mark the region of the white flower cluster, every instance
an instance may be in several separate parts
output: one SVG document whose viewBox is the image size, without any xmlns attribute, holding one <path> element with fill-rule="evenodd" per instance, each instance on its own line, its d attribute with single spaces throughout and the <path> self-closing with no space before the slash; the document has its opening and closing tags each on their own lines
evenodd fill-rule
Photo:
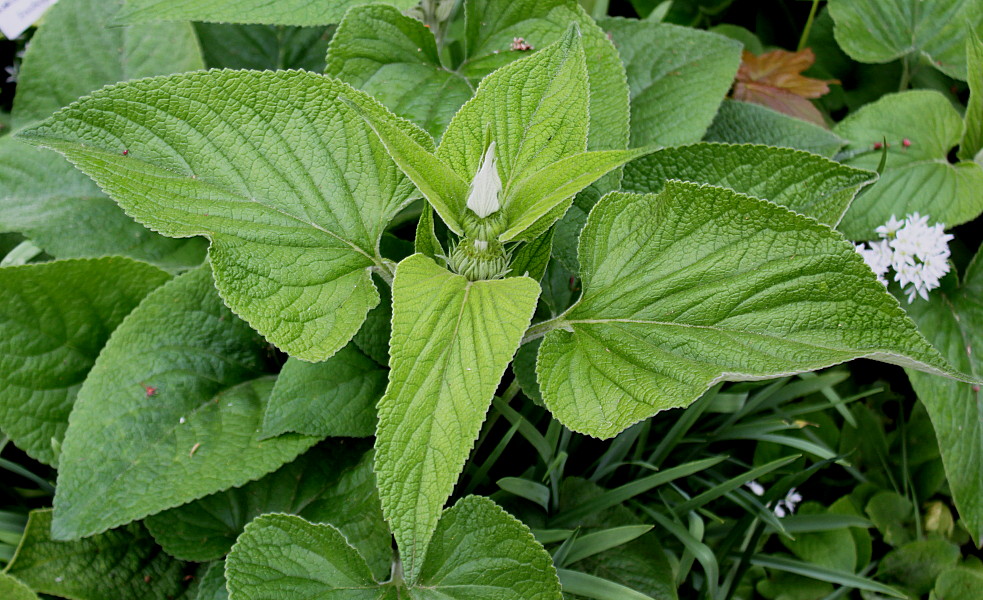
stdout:
<svg viewBox="0 0 983 600">
<path fill-rule="evenodd" d="M 857 245 L 856 249 L 877 276 L 879 281 L 886 286 L 888 282 L 885 276 L 891 268 L 895 271 L 894 280 L 898 282 L 908 297 L 909 305 L 917 295 L 927 300 L 929 291 L 938 287 L 941 279 L 950 269 L 948 261 L 950 254 L 948 243 L 954 236 L 944 233 L 944 224 L 928 225 L 928 216 L 922 216 L 915 212 L 900 222 L 893 214 L 888 222 L 875 230 L 882 240 Z"/>
<path fill-rule="evenodd" d="M 791 488 L 786 495 L 784 499 L 778 501 L 772 509 L 774 513 L 777 517 L 782 518 L 795 512 L 797 506 L 804 498 L 797 492 L 796 488 Z M 744 484 L 756 495 L 760 497 L 765 493 L 765 488 L 759 483 L 753 480 Z"/>
</svg>

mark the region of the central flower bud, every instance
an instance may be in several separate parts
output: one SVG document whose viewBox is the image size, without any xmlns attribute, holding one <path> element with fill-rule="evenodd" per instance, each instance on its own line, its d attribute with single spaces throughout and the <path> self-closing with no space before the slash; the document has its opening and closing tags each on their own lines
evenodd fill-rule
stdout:
<svg viewBox="0 0 983 600">
<path fill-rule="evenodd" d="M 452 251 L 448 261 L 448 266 L 455 272 L 466 277 L 470 281 L 497 279 L 502 278 L 507 273 L 509 258 L 502 244 L 496 241 L 477 240 L 466 236 Z"/>
<path fill-rule="evenodd" d="M 483 219 L 496 212 L 500 209 L 500 202 L 499 197 L 502 190 L 502 182 L 497 169 L 497 159 L 495 155 L 496 144 L 493 140 L 489 145 L 482 159 L 469 191 L 467 206 L 474 214 Z"/>
</svg>

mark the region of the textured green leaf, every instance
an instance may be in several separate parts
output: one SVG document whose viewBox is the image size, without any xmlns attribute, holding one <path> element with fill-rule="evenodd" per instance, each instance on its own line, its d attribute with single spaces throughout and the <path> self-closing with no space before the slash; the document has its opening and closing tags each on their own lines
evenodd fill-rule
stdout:
<svg viewBox="0 0 983 600">
<path fill-rule="evenodd" d="M 216 295 L 209 270 L 203 267 L 185 274 L 154 291 L 127 317 L 109 340 L 80 390 L 62 447 L 52 534 L 56 539 L 72 539 L 91 535 L 235 485 L 241 485 L 281 466 L 315 443 L 317 438 L 288 435 L 260 442 L 259 429 L 274 378 L 262 376 L 266 352 L 248 325 L 233 316 Z"/>
<path fill-rule="evenodd" d="M 947 374 L 953 373 L 939 354 L 920 336 L 895 299 L 886 293 L 851 245 L 827 227 L 781 207 L 719 188 L 672 181 L 657 195 L 610 194 L 593 210 L 581 238 L 580 256 L 584 292 L 579 302 L 563 316 L 540 347 L 537 371 L 546 405 L 568 428 L 607 438 L 664 409 L 689 405 L 716 381 L 762 379 L 817 369 L 861 357 Z"/>
<path fill-rule="evenodd" d="M 121 257 L 58 261 L 0 269 L 0 288 L 6 292 L 0 296 L 0 428 L 20 448 L 38 460 L 54 466 L 58 460 L 57 448 L 61 444 L 78 390 L 112 332 L 149 292 L 169 279 L 168 274 L 153 266 Z"/>
<path fill-rule="evenodd" d="M 854 203 L 839 227 L 845 236 L 855 239 L 868 239 L 876 236 L 874 229 L 883 224 L 893 215 L 900 217 L 915 212 L 930 215 L 932 222 L 943 222 L 949 227 L 972 220 L 983 211 L 983 167 L 973 162 L 948 163 L 947 155 L 959 142 L 963 128 L 962 119 L 947 99 L 939 91 L 917 90 L 885 96 L 853 113 L 836 126 L 835 133 L 851 141 L 844 152 L 855 154 L 845 164 L 876 170 L 883 152 L 874 150 L 874 144 L 886 139 L 888 144 L 886 166 L 878 182 Z M 904 138 L 911 142 L 908 148 L 903 143 Z"/>
<path fill-rule="evenodd" d="M 829 0 L 829 11 L 836 25 L 835 32 L 836 40 L 845 52 L 860 62 L 885 63 L 907 55 L 916 53 L 925 57 L 930 64 L 950 76 L 966 80 L 965 42 L 969 30 L 983 31 L 983 4 L 975 0 L 935 0 L 927 3 L 922 0 Z"/>
<path fill-rule="evenodd" d="M 835 227 L 860 189 L 871 183 L 877 177 L 874 173 L 848 167 L 812 154 L 791 149 L 752 145 L 702 144 L 663 149 L 629 164 L 626 168 L 623 189 L 630 192 L 658 193 L 669 178 L 729 188 L 741 193 L 771 201 Z"/>
<path fill-rule="evenodd" d="M 420 574 L 424 553 L 441 511 L 471 450 L 493 395 L 531 319 L 540 290 L 536 282 L 526 277 L 473 282 L 449 272 L 421 254 L 404 259 L 397 269 L 393 290 L 394 310 L 390 384 L 379 406 L 376 469 L 384 513 L 394 532 L 410 582 Z"/>
<path fill-rule="evenodd" d="M 227 0 L 125 0 L 125 6 L 116 19 L 124 23 L 136 23 L 158 21 L 195 21 L 268 24 L 302 26 L 326 25 L 339 22 L 349 8 L 379 0 L 284 0 L 273 2 L 267 0 L 237 0 L 231 3 Z M 416 0 L 384 0 L 402 9 L 409 8 L 415 4 Z"/>
<path fill-rule="evenodd" d="M 199 23 L 193 24 L 201 46 L 203 59 L 208 68 L 252 69 L 257 70 L 302 69 L 314 72 L 323 72 L 325 64 L 325 54 L 335 27 L 296 27 L 269 25 L 247 25 L 223 23 Z"/>
<path fill-rule="evenodd" d="M 361 351 L 381 365 L 388 366 L 389 362 L 389 343 L 391 335 L 392 302 L 391 295 L 391 290 L 388 284 L 383 284 L 378 277 L 374 278 L 380 294 L 381 302 L 367 314 L 365 322 L 353 338 L 353 342 Z"/>
<path fill-rule="evenodd" d="M 38 600 L 38 596 L 29 588 L 19 581 L 11 576 L 0 571 L 0 595 L 7 600 Z"/>
<path fill-rule="evenodd" d="M 274 597 L 297 598 L 339 598 L 355 600 L 433 600 L 440 598 L 467 600 L 560 600 L 560 589 L 550 556 L 533 538 L 528 528 L 486 498 L 470 496 L 444 512 L 432 539 L 419 582 L 408 586 L 399 581 L 378 584 L 357 551 L 346 543 L 341 533 L 329 525 L 314 525 L 298 517 L 274 514 L 262 516 L 247 526 L 228 559 L 227 573 L 231 600 L 257 600 Z"/>
<path fill-rule="evenodd" d="M 46 13 L 44 23 L 32 39 L 22 64 L 12 117 L 16 129 L 48 117 L 52 112 L 99 87 L 125 79 L 197 69 L 203 66 L 194 33 L 188 23 L 107 28 L 105 24 L 119 8 L 122 2 L 111 0 L 65 0 Z M 0 231 L 21 231 L 53 256 L 64 258 L 121 254 L 169 266 L 200 264 L 205 246 L 201 240 L 168 240 L 138 225 L 103 195 L 93 183 L 54 153 L 33 149 L 9 137 L 0 141 Z"/>
<path fill-rule="evenodd" d="M 36 144 L 56 148 L 97 181 L 117 202 L 144 224 L 171 237 L 206 236 L 211 240 L 210 259 L 220 293 L 233 310 L 280 348 L 298 358 L 314 361 L 327 359 L 349 341 L 379 298 L 368 270 L 382 263 L 377 244 L 388 222 L 410 199 L 413 190 L 352 106 L 353 102 L 380 122 L 394 119 L 379 103 L 337 81 L 307 72 L 208 71 L 125 83 L 101 90 L 21 135 Z M 426 144 L 429 136 L 404 121 L 396 125 Z"/>
<path fill-rule="evenodd" d="M 459 69 L 475 83 L 496 68 L 514 60 L 523 52 L 510 51 L 514 37 L 521 37 L 538 50 L 560 39 L 573 22 L 580 28 L 585 53 L 588 57 L 587 70 L 589 81 L 590 120 L 588 150 L 624 149 L 627 145 L 629 134 L 629 105 L 628 88 L 623 67 L 616 49 L 605 33 L 581 7 L 575 0 L 464 0 L 466 18 L 465 47 L 466 58 Z"/>
<path fill-rule="evenodd" d="M 970 95 L 965 113 L 963 130 L 958 155 L 959 160 L 974 160 L 983 150 L 983 42 L 975 33 L 967 39 L 968 82 L 970 90 Z"/>
<path fill-rule="evenodd" d="M 391 561 L 391 535 L 383 520 L 372 467 L 372 453 L 365 453 L 366 445 L 334 442 L 313 449 L 293 462 L 266 476 L 242 487 L 224 491 L 166 511 L 148 518 L 145 523 L 157 542 L 170 554 L 184 560 L 203 562 L 221 558 L 229 551 L 247 523 L 262 514 L 271 513 L 297 514 L 314 523 L 330 523 L 341 531 L 349 542 L 369 559 L 378 576 L 388 575 Z"/>
<path fill-rule="evenodd" d="M 228 600 L 229 596 L 227 591 L 224 571 L 225 567 L 225 561 L 218 561 L 209 564 L 200 580 L 196 600 Z"/>
<path fill-rule="evenodd" d="M 850 529 L 846 527 L 836 529 L 810 532 L 795 532 L 795 537 L 790 539 L 781 535 L 780 540 L 792 553 L 803 561 L 831 569 L 849 572 L 856 570 L 857 566 L 857 551 Z M 814 502 L 808 502 L 799 508 L 795 516 L 826 515 L 826 508 Z"/>
<path fill-rule="evenodd" d="M 179 596 L 185 586 L 184 577 L 185 564 L 167 555 L 158 547 L 142 525 L 134 524 L 75 542 L 54 541 L 51 537 L 52 512 L 48 510 L 31 511 L 26 532 L 14 558 L 6 573 L 17 578 L 36 591 L 76 600 L 105 600 L 110 589 L 113 600 L 165 600 Z"/>
<path fill-rule="evenodd" d="M 457 111 L 474 93 L 473 84 L 460 73 L 443 66 L 433 34 L 423 23 L 402 13 L 394 7 L 383 5 L 372 5 L 354 8 L 347 13 L 331 43 L 327 57 L 326 73 L 370 94 L 398 115 L 416 123 L 438 138 Z"/>
<path fill-rule="evenodd" d="M 625 66 L 631 95 L 631 145 L 636 146 L 654 144 L 669 146 L 692 143 L 700 140 L 713 120 L 720 104 L 731 87 L 741 61 L 741 44 L 724 36 L 691 28 L 631 19 L 602 19 L 598 24 L 611 35 Z"/>
<path fill-rule="evenodd" d="M 799 149 L 829 157 L 833 155 L 848 142 L 828 130 L 811 123 L 788 116 L 763 106 L 726 99 L 720 106 L 717 116 L 709 128 L 705 137 L 706 141 L 743 144 L 747 143 Z"/>
<path fill-rule="evenodd" d="M 977 543 L 983 542 L 983 481 L 978 474 L 983 471 L 983 397 L 977 386 L 934 378 L 909 370 L 909 377 L 918 397 L 927 409 L 937 436 L 948 481 L 962 520 Z M 980 353 L 983 349 L 983 260 L 977 255 L 959 286 L 950 285 L 955 277 L 946 278 L 944 287 L 931 293 L 929 301 L 917 301 L 908 307 L 908 312 L 921 331 L 955 368 L 978 377 L 983 375 Z"/>
<path fill-rule="evenodd" d="M 375 405 L 384 392 L 388 374 L 374 361 L 349 345 L 324 362 L 311 364 L 290 358 L 279 374 L 267 407 L 262 429 L 262 437 L 267 438 L 290 432 L 321 437 L 368 437 L 374 434 L 376 423 Z"/>
<path fill-rule="evenodd" d="M 966 568 L 955 568 L 944 572 L 937 578 L 934 592 L 936 597 L 942 600 L 972 600 L 979 594 L 979 590 L 983 587 L 983 572 Z"/>
<path fill-rule="evenodd" d="M 543 277 L 549 264 L 554 234 L 554 230 L 550 229 L 544 234 L 529 242 L 523 243 L 513 252 L 512 257 L 509 276 L 513 277 L 526 275 L 536 281 L 540 281 Z"/>
<path fill-rule="evenodd" d="M 960 551 L 958 546 L 944 539 L 926 539 L 911 542 L 889 552 L 885 555 L 878 566 L 878 579 L 889 582 L 896 582 L 915 596 L 921 596 L 931 591 L 935 584 L 936 578 L 945 570 L 956 566 L 960 558 Z"/>
</svg>

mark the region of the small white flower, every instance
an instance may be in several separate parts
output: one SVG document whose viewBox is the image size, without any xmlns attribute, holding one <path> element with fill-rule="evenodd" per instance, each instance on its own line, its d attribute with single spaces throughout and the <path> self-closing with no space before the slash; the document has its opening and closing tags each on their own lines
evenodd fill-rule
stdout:
<svg viewBox="0 0 983 600">
<path fill-rule="evenodd" d="M 497 168 L 497 159 L 495 155 L 496 143 L 491 142 L 482 159 L 481 163 L 472 183 L 466 205 L 473 212 L 480 218 L 484 218 L 500 210 L 499 196 L 502 190 L 502 183 Z"/>
<path fill-rule="evenodd" d="M 870 242 L 869 248 L 864 244 L 856 245 L 856 249 L 861 255 L 866 263 L 876 275 L 879 282 L 886 286 L 888 282 L 885 276 L 888 271 L 891 267 L 893 259 L 893 252 L 887 239 L 875 242 Z"/>
<path fill-rule="evenodd" d="M 759 483 L 753 480 L 744 484 L 755 496 L 762 496 L 765 492 L 764 487 Z"/>
<path fill-rule="evenodd" d="M 875 231 L 882 238 L 890 239 L 893 238 L 899 229 L 905 225 L 904 221 L 900 221 L 896 219 L 895 215 L 892 214 L 890 218 L 886 224 L 875 229 Z"/>
<path fill-rule="evenodd" d="M 855 246 L 857 250 L 882 284 L 887 285 L 886 275 L 889 269 L 895 269 L 894 280 L 898 282 L 911 304 L 917 296 L 927 300 L 929 291 L 938 287 L 941 280 L 950 269 L 948 261 L 950 254 L 948 243 L 954 236 L 945 233 L 943 224 L 928 225 L 929 215 L 923 216 L 916 212 L 899 221 L 893 214 L 886 224 L 875 229 L 883 240 Z"/>
<path fill-rule="evenodd" d="M 781 518 L 794 513 L 797 506 L 803 499 L 801 495 L 797 492 L 795 488 L 791 488 L 784 499 L 777 502 L 773 511 L 775 515 Z"/>
</svg>

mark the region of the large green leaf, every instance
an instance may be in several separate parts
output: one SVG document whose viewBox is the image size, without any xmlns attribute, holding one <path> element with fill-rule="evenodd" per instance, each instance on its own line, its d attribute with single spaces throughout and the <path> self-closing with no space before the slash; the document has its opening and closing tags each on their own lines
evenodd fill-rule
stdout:
<svg viewBox="0 0 983 600">
<path fill-rule="evenodd" d="M 412 120 L 438 138 L 457 110 L 473 95 L 474 85 L 461 73 L 443 66 L 433 34 L 423 23 L 402 13 L 392 6 L 370 5 L 351 9 L 340 24 L 328 50 L 326 73 L 370 94 L 399 116 Z"/>
<path fill-rule="evenodd" d="M 719 112 L 707 132 L 705 139 L 709 141 L 744 144 L 745 143 L 794 148 L 830 157 L 847 143 L 828 130 L 811 123 L 785 115 L 764 106 L 726 99 L 720 106 Z"/>
<path fill-rule="evenodd" d="M 363 559 L 338 530 L 328 525 L 314 525 L 298 517 L 285 515 L 265 515 L 249 524 L 228 558 L 227 574 L 231 600 L 257 600 L 274 597 L 297 598 L 337 598 L 341 600 L 437 600 L 557 600 L 561 598 L 559 584 L 549 555 L 533 538 L 529 529 L 486 498 L 470 496 L 444 512 L 432 539 L 419 581 L 408 585 L 398 578 L 380 584 L 373 577 Z"/>
<path fill-rule="evenodd" d="M 0 571 L 0 595 L 7 600 L 38 600 L 38 596 L 29 588 L 13 577 Z"/>
<path fill-rule="evenodd" d="M 531 319 L 540 291 L 537 283 L 528 277 L 471 282 L 436 265 L 431 259 L 417 253 L 399 264 L 393 288 L 394 310 L 390 384 L 379 406 L 376 470 L 384 512 L 395 534 L 406 573 L 411 582 L 419 575 L 427 545 L 443 507 L 472 448 L 493 395 Z"/>
<path fill-rule="evenodd" d="M 511 49 L 513 37 L 523 37 L 539 50 L 558 40 L 572 23 L 579 24 L 587 54 L 592 58 L 587 64 L 590 89 L 590 122 L 589 149 L 624 149 L 628 140 L 628 98 L 624 72 L 615 49 L 604 33 L 574 0 L 544 0 L 516 2 L 512 0 L 466 0 L 465 5 L 466 47 L 458 65 L 441 58 L 440 48 L 431 32 L 417 21 L 385 5 L 351 9 L 342 22 L 329 50 L 327 72 L 378 98 L 394 112 L 419 124 L 438 138 L 458 108 L 471 97 L 480 80 L 494 69 L 524 56 L 525 51 Z"/>
<path fill-rule="evenodd" d="M 928 3 L 921 0 L 829 0 L 829 11 L 836 24 L 835 33 L 837 43 L 853 58 L 861 62 L 885 63 L 910 54 L 918 54 L 925 57 L 930 64 L 950 76 L 965 80 L 967 75 L 964 43 L 970 30 L 983 31 L 983 5 L 977 0 L 934 0 Z"/>
<path fill-rule="evenodd" d="M 611 35 L 625 66 L 631 95 L 631 145 L 636 146 L 654 144 L 669 146 L 692 143 L 700 140 L 713 120 L 721 102 L 731 87 L 741 60 L 741 44 L 724 36 L 691 28 L 631 19 L 602 19 L 598 24 Z"/>
<path fill-rule="evenodd" d="M 58 452 L 78 390 L 110 335 L 128 313 L 133 310 L 148 293 L 169 279 L 168 274 L 148 264 L 118 257 L 101 259 L 58 261 L 0 269 L 0 339 L 0 428 L 20 448 L 36 459 L 51 465 L 57 465 Z"/>
<path fill-rule="evenodd" d="M 226 0 L 125 0 L 125 7 L 116 19 L 122 23 L 136 23 L 158 21 L 195 21 L 269 24 L 303 26 L 326 25 L 339 22 L 350 7 L 369 3 L 376 0 L 280 0 L 273 2 L 266 0 L 237 0 L 233 2 Z M 405 9 L 415 5 L 417 0 L 384 0 L 389 4 Z"/>
<path fill-rule="evenodd" d="M 927 409 L 937 436 L 949 485 L 962 520 L 977 543 L 983 542 L 983 479 L 978 475 L 983 469 L 983 398 L 978 386 L 936 378 L 909 370 L 909 377 L 918 396 Z M 921 331 L 956 369 L 980 377 L 983 373 L 983 361 L 979 358 L 983 347 L 983 261 L 978 254 L 967 271 L 961 284 L 955 284 L 955 277 L 947 277 L 942 288 L 931 293 L 929 301 L 918 301 L 908 306 L 908 312 Z"/>
<path fill-rule="evenodd" d="M 228 591 L 226 587 L 225 572 L 225 561 L 217 561 L 209 564 L 201 577 L 198 588 L 198 592 L 195 600 L 229 600 Z"/>
<path fill-rule="evenodd" d="M 388 574 L 392 557 L 390 533 L 383 520 L 372 467 L 372 454 L 366 452 L 366 445 L 334 442 L 313 449 L 295 461 L 264 477 L 239 488 L 230 489 L 163 512 L 148 518 L 145 523 L 157 542 L 170 554 L 184 560 L 203 562 L 221 558 L 229 551 L 247 523 L 262 514 L 271 513 L 297 514 L 312 522 L 332 524 L 367 558 L 378 576 Z"/>
<path fill-rule="evenodd" d="M 634 161 L 626 167 L 623 188 L 627 192 L 658 193 L 667 179 L 674 179 L 729 188 L 741 193 L 771 201 L 835 227 L 859 191 L 877 178 L 874 173 L 844 166 L 816 155 L 791 149 L 755 145 L 700 144 L 664 149 Z"/>
<path fill-rule="evenodd" d="M 118 0 L 62 0 L 46 14 L 43 25 L 34 36 L 22 63 L 12 117 L 15 128 L 27 126 L 51 115 L 54 111 L 101 86 L 132 78 L 199 69 L 203 66 L 194 32 L 187 23 L 106 28 L 106 23 L 122 5 Z M 162 264 L 177 266 L 199 264 L 204 250 L 201 240 L 169 240 L 138 225 L 103 195 L 93 183 L 54 153 L 32 149 L 9 137 L 0 141 L 0 231 L 20 231 L 53 256 L 64 258 L 121 254 Z"/>
<path fill-rule="evenodd" d="M 571 429 L 610 438 L 632 424 L 665 409 L 689 405 L 716 381 L 763 379 L 821 368 L 856 358 L 865 357 L 946 374 L 953 373 L 939 354 L 920 336 L 895 299 L 886 293 L 851 245 L 827 227 L 771 203 L 744 196 L 727 189 L 670 181 L 659 195 L 609 194 L 592 212 L 581 238 L 580 257 L 584 292 L 579 302 L 560 319 L 541 345 L 537 370 L 544 400 L 556 417 Z"/>
<path fill-rule="evenodd" d="M 975 34 L 967 39 L 968 82 L 970 90 L 970 95 L 965 112 L 963 132 L 960 143 L 958 158 L 962 160 L 975 160 L 983 150 L 983 41 Z M 983 163 L 983 158 L 979 161 Z"/>
<path fill-rule="evenodd" d="M 14 559 L 6 571 L 36 591 L 76 600 L 104 600 L 108 597 L 118 600 L 166 600 L 179 596 L 187 584 L 184 580 L 185 564 L 169 556 L 158 547 L 142 525 L 134 524 L 75 542 L 56 541 L 51 538 L 52 512 L 48 510 L 37 510 L 30 513 L 28 525 Z"/>
<path fill-rule="evenodd" d="M 900 217 L 915 212 L 930 216 L 933 222 L 943 222 L 949 227 L 972 220 L 983 211 L 983 167 L 973 162 L 949 163 L 947 156 L 960 140 L 963 128 L 962 120 L 949 101 L 939 91 L 917 90 L 885 96 L 853 113 L 836 126 L 835 133 L 850 141 L 844 152 L 854 154 L 845 164 L 876 170 L 883 152 L 874 150 L 874 145 L 886 139 L 888 159 L 880 180 L 855 202 L 842 221 L 840 228 L 846 236 L 856 240 L 877 237 L 873 229 L 884 224 L 893 215 Z M 910 141 L 907 147 L 903 142 L 904 138 Z"/>
<path fill-rule="evenodd" d="M 73 539 L 98 533 L 235 485 L 240 485 L 282 466 L 318 440 L 291 434 L 260 442 L 258 433 L 274 378 L 262 376 L 267 352 L 248 325 L 233 316 L 215 293 L 210 271 L 204 266 L 179 277 L 152 292 L 113 334 L 80 390 L 62 448 L 52 534 L 57 539 Z"/>
<path fill-rule="evenodd" d="M 312 364 L 290 358 L 280 372 L 269 401 L 263 423 L 262 433 L 265 438 L 291 432 L 320 437 L 367 437 L 373 435 L 376 425 L 375 405 L 384 392 L 388 373 L 374 361 L 351 346 L 347 346 L 326 361 Z"/>
<path fill-rule="evenodd" d="M 379 240 L 390 218 L 409 202 L 413 190 L 352 106 L 403 132 L 420 143 L 429 144 L 429 136 L 407 122 L 397 122 L 380 104 L 340 82 L 307 72 L 210 71 L 124 83 L 95 93 L 20 136 L 34 143 L 57 149 L 98 182 L 121 206 L 147 226 L 173 237 L 203 235 L 211 239 L 210 258 L 220 293 L 232 309 L 279 347 L 297 358 L 315 361 L 328 358 L 348 342 L 379 298 L 368 269 L 385 267 L 378 251 Z"/>
</svg>

